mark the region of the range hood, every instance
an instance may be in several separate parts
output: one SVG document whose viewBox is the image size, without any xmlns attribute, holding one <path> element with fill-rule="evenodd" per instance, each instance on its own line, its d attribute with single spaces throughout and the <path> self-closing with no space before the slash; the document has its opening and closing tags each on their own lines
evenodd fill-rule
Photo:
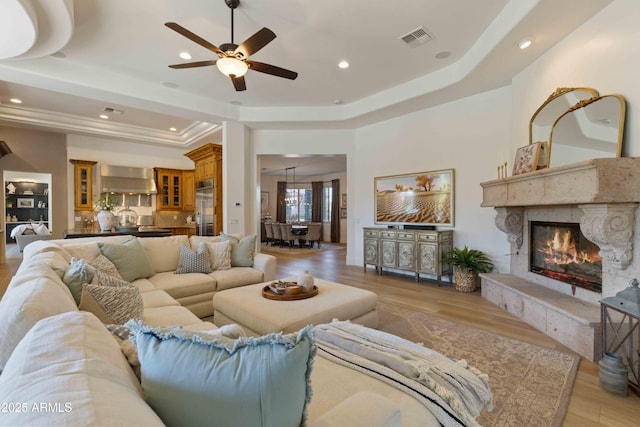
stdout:
<svg viewBox="0 0 640 427">
<path fill-rule="evenodd" d="M 100 165 L 100 193 L 108 192 L 117 193 L 152 194 L 157 194 L 157 189 L 154 177 L 154 172 L 152 168 L 143 168 L 119 166 L 107 165 Z"/>
</svg>

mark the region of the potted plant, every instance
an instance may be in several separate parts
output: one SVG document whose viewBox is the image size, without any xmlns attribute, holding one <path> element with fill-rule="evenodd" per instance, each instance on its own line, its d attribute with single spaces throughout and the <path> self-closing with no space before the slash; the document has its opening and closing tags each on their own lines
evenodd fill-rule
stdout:
<svg viewBox="0 0 640 427">
<path fill-rule="evenodd" d="M 448 256 L 444 258 L 444 262 L 453 265 L 455 281 L 457 290 L 463 292 L 473 292 L 479 282 L 479 273 L 488 273 L 493 269 L 494 265 L 487 255 L 482 251 L 475 249 L 470 249 L 465 245 L 463 249 L 454 247 Z"/>
</svg>

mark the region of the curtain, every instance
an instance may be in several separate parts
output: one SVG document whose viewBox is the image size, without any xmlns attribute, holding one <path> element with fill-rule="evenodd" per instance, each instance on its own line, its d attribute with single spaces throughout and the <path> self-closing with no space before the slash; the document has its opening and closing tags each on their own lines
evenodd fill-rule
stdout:
<svg viewBox="0 0 640 427">
<path fill-rule="evenodd" d="M 285 203 L 287 183 L 280 181 L 277 184 L 277 201 L 276 218 L 276 222 L 281 223 L 286 223 L 286 201 Z"/>
<path fill-rule="evenodd" d="M 311 217 L 312 222 L 322 222 L 323 212 L 323 197 L 324 183 L 321 181 L 313 181 L 312 184 L 312 219 Z"/>
<path fill-rule="evenodd" d="M 332 191 L 331 221 L 331 242 L 340 243 L 340 183 L 339 179 L 335 179 L 331 181 Z"/>
</svg>

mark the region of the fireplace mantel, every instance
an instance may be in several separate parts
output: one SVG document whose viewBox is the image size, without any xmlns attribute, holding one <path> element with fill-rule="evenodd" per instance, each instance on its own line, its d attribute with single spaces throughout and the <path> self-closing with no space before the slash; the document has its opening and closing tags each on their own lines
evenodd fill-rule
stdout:
<svg viewBox="0 0 640 427">
<path fill-rule="evenodd" d="M 625 269 L 633 261 L 633 240 L 635 217 L 640 197 L 640 158 L 635 157 L 595 159 L 481 183 L 483 190 L 483 207 L 496 207 L 496 226 L 508 235 L 508 240 L 520 249 L 523 239 L 524 209 L 528 207 L 536 207 L 573 205 L 579 207 L 584 213 L 580 221 L 581 230 L 588 239 L 600 246 L 602 256 L 608 260 L 612 266 L 618 269 Z"/>
<path fill-rule="evenodd" d="M 483 190 L 483 198 L 482 207 L 514 207 L 562 205 L 629 203 L 640 202 L 640 157 L 622 157 L 595 159 L 556 167 L 481 183 Z"/>
</svg>

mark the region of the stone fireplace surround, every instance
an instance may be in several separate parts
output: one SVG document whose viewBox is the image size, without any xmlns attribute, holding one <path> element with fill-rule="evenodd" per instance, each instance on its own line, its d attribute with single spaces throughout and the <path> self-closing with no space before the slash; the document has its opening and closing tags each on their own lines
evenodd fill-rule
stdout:
<svg viewBox="0 0 640 427">
<path fill-rule="evenodd" d="M 640 266 L 640 255 L 633 247 L 640 248 L 640 242 L 634 231 L 640 218 L 636 213 L 640 200 L 640 158 L 610 158 L 590 160 L 482 183 L 483 191 L 482 207 L 494 207 L 496 211 L 496 226 L 505 233 L 511 245 L 510 258 L 510 274 L 482 274 L 482 297 L 503 308 L 590 360 L 595 361 L 601 358 L 600 299 L 614 295 L 626 287 L 632 278 L 637 277 Z M 544 276 L 529 272 L 529 221 L 575 222 L 579 224 L 585 237 L 599 246 L 603 263 L 602 294 L 569 285 Z"/>
</svg>

